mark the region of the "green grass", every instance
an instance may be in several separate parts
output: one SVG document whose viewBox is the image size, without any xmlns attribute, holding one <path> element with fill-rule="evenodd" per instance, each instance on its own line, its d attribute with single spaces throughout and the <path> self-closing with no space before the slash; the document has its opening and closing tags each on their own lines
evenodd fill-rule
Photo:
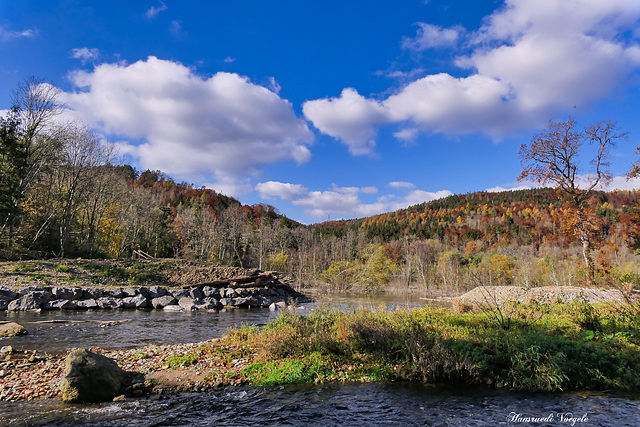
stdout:
<svg viewBox="0 0 640 427">
<path fill-rule="evenodd" d="M 458 314 L 444 308 L 428 307 L 404 311 L 371 311 L 362 309 L 345 312 L 328 309 L 317 310 L 307 317 L 284 311 L 278 319 L 259 330 L 245 328 L 234 332 L 227 338 L 262 349 L 261 360 L 241 371 L 248 382 L 261 385 L 341 380 L 358 381 L 409 380 L 433 383 L 440 382 L 468 384 L 531 391 L 552 391 L 578 389 L 640 391 L 640 319 L 624 306 L 602 305 L 587 306 L 578 303 L 570 305 L 518 306 L 511 312 L 510 326 L 507 330 L 485 313 Z"/>
<path fill-rule="evenodd" d="M 196 363 L 198 359 L 198 354 L 189 353 L 183 355 L 170 357 L 167 362 L 168 366 L 172 369 L 176 369 L 180 367 L 187 367 L 192 365 Z"/>
</svg>

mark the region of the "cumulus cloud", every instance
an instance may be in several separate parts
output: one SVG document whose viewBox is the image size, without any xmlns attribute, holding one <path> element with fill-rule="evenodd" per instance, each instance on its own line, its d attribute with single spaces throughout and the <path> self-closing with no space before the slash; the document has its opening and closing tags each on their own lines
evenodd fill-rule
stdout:
<svg viewBox="0 0 640 427">
<path fill-rule="evenodd" d="M 80 59 L 83 65 L 84 64 L 90 61 L 94 61 L 98 59 L 99 55 L 99 49 L 93 48 L 81 47 L 83 48 L 76 48 L 72 49 L 72 58 L 76 59 Z"/>
<path fill-rule="evenodd" d="M 558 113 L 577 106 L 588 106 L 609 95 L 636 71 L 640 70 L 640 46 L 632 34 L 640 18 L 640 3 L 636 0 L 613 0 L 605 2 L 598 0 L 506 0 L 505 5 L 486 18 L 481 28 L 468 34 L 465 46 L 471 51 L 455 59 L 455 65 L 468 72 L 466 77 L 457 77 L 445 73 L 429 75 L 412 81 L 382 100 L 369 99 L 358 94 L 355 89 L 345 89 L 339 97 L 308 101 L 303 107 L 304 114 L 320 131 L 336 138 L 349 145 L 352 154 L 370 154 L 375 146 L 375 137 L 379 126 L 391 123 L 398 123 L 404 128 L 453 135 L 479 133 L 497 139 L 515 131 L 538 126 Z M 455 30 L 456 37 L 441 28 L 422 24 L 418 34 L 414 39 L 405 39 L 403 45 L 414 50 L 441 45 L 448 40 L 452 42 L 460 36 L 462 30 Z M 406 140 L 410 134 L 402 130 L 395 133 L 397 138 Z M 355 114 L 346 114 L 349 106 L 353 106 Z"/>
<path fill-rule="evenodd" d="M 121 151 L 135 157 L 142 168 L 158 169 L 183 179 L 204 182 L 214 179 L 210 186 L 217 189 L 221 188 L 250 189 L 244 179 L 249 176 L 258 176 L 262 165 L 291 160 L 301 163 L 309 160 L 311 156 L 308 146 L 313 142 L 313 135 L 303 120 L 296 117 L 290 103 L 266 88 L 252 83 L 248 79 L 237 74 L 220 72 L 210 77 L 201 77 L 182 64 L 150 57 L 132 64 L 101 64 L 92 71 L 76 71 L 70 77 L 77 90 L 63 94 L 64 101 L 84 121 L 112 138 L 134 141 L 119 143 Z"/>
<path fill-rule="evenodd" d="M 314 126 L 324 133 L 340 139 L 347 145 L 351 154 L 356 155 L 371 154 L 375 148 L 376 126 L 388 122 L 389 112 L 382 104 L 374 100 L 364 98 L 354 89 L 346 87 L 338 98 L 333 98 L 308 101 L 303 104 L 303 112 L 306 117 L 313 122 Z"/>
<path fill-rule="evenodd" d="M 263 198 L 279 197 L 283 200 L 290 201 L 293 205 L 306 207 L 305 213 L 319 220 L 330 218 L 349 217 L 364 217 L 405 208 L 409 206 L 433 200 L 451 195 L 451 191 L 445 190 L 434 192 L 430 192 L 419 190 L 414 190 L 399 198 L 394 195 L 385 195 L 378 197 L 376 201 L 368 203 L 362 201 L 361 195 L 374 194 L 379 190 L 374 187 L 339 187 L 334 184 L 330 190 L 322 191 L 312 191 L 298 184 L 269 181 L 255 185 L 257 190 Z M 389 187 L 404 189 L 413 188 L 404 183 L 397 182 Z"/>
<path fill-rule="evenodd" d="M 401 188 L 410 189 L 415 188 L 415 186 L 413 183 L 407 182 L 398 181 L 395 181 L 388 183 L 387 186 L 392 188 L 401 189 Z"/>
<path fill-rule="evenodd" d="M 161 6 L 152 6 L 146 11 L 145 15 L 147 19 L 152 19 L 156 16 L 161 12 L 165 11 L 168 9 L 165 3 L 161 1 L 159 2 Z"/>
<path fill-rule="evenodd" d="M 463 29 L 462 27 L 443 28 L 438 26 L 420 22 L 418 24 L 419 28 L 415 37 L 413 38 L 403 38 L 401 46 L 404 49 L 420 52 L 432 48 L 455 45 L 456 44 Z"/>
</svg>

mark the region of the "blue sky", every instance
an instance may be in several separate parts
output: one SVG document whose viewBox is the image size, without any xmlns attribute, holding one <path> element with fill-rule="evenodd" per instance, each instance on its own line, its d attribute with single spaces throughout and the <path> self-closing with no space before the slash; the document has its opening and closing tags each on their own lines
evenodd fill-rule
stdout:
<svg viewBox="0 0 640 427">
<path fill-rule="evenodd" d="M 11 92 L 26 76 L 36 76 L 57 85 L 71 116 L 91 126 L 108 143 L 117 146 L 120 157 L 140 170 L 159 169 L 178 180 L 212 188 L 250 204 L 268 202 L 293 219 L 308 223 L 337 218 L 360 217 L 397 209 L 450 194 L 532 185 L 515 181 L 520 171 L 518 149 L 551 120 L 564 120 L 571 114 L 582 127 L 600 120 L 613 120 L 631 136 L 618 144 L 612 156 L 613 188 L 639 188 L 638 183 L 622 179 L 640 142 L 640 4 L 637 0 L 373 1 L 264 1 L 206 2 L 164 0 L 92 2 L 75 0 L 19 1 L 0 0 L 0 109 L 10 108 Z"/>
</svg>

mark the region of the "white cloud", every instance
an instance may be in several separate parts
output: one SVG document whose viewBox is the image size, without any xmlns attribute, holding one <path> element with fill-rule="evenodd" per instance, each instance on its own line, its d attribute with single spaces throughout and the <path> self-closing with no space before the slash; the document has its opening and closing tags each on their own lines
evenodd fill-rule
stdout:
<svg viewBox="0 0 640 427">
<path fill-rule="evenodd" d="M 394 181 L 387 184 L 388 187 L 399 189 L 412 189 L 416 187 L 413 183 L 407 182 L 398 181 Z"/>
<path fill-rule="evenodd" d="M 236 58 L 235 58 L 228 56 L 223 60 L 223 62 L 228 63 L 232 63 L 236 61 Z"/>
<path fill-rule="evenodd" d="M 345 88 L 339 98 L 333 98 L 308 101 L 303 104 L 303 112 L 306 117 L 313 122 L 314 126 L 324 133 L 340 139 L 347 145 L 351 155 L 362 155 L 371 154 L 375 148 L 376 126 L 388 122 L 389 113 L 383 105 L 374 100 L 363 98 L 355 89 Z"/>
<path fill-rule="evenodd" d="M 220 72 L 208 78 L 196 75 L 192 70 L 178 63 L 150 57 L 146 60 L 130 64 L 101 64 L 91 72 L 77 71 L 71 75 L 71 80 L 78 90 L 62 94 L 65 102 L 83 120 L 113 138 L 130 140 L 135 142 L 120 143 L 121 149 L 138 159 L 140 167 L 160 170 L 183 179 L 203 182 L 215 178 L 212 188 L 249 188 L 244 180 L 248 176 L 259 176 L 260 166 L 292 159 L 299 163 L 309 161 L 311 154 L 307 146 L 313 142 L 313 135 L 303 120 L 296 117 L 290 103 L 264 87 L 253 84 L 246 78 L 236 74 Z"/>
<path fill-rule="evenodd" d="M 263 198 L 270 198 L 274 196 L 277 196 L 284 200 L 291 200 L 305 195 L 309 192 L 306 188 L 299 184 L 294 184 L 271 181 L 256 184 L 256 189 Z"/>
<path fill-rule="evenodd" d="M 451 191 L 445 190 L 434 192 L 428 192 L 420 190 L 412 191 L 400 200 L 392 195 L 379 196 L 375 202 L 367 203 L 361 200 L 361 195 L 378 193 L 377 187 L 340 187 L 333 185 L 330 191 L 311 191 L 300 185 L 270 181 L 256 185 L 256 189 L 262 197 L 267 198 L 277 196 L 284 200 L 289 201 L 294 205 L 306 207 L 305 213 L 319 220 L 324 220 L 328 218 L 353 217 L 364 217 L 405 208 L 412 205 L 451 195 Z M 411 188 L 405 183 L 398 183 L 397 188 Z"/>
<path fill-rule="evenodd" d="M 468 37 L 467 46 L 472 52 L 456 59 L 455 64 L 470 73 L 465 77 L 457 77 L 444 73 L 430 75 L 414 80 L 385 99 L 376 100 L 363 97 L 353 89 L 344 89 L 340 97 L 309 101 L 303 105 L 304 114 L 320 131 L 339 139 L 350 146 L 351 154 L 370 154 L 374 148 L 378 127 L 390 123 L 399 123 L 406 128 L 452 135 L 478 133 L 498 139 L 512 132 L 539 126 L 554 115 L 577 106 L 586 107 L 609 95 L 640 68 L 640 46 L 631 34 L 636 28 L 640 19 L 640 3 L 636 0 L 506 0 L 505 5 L 486 18 L 482 27 Z M 429 43 L 420 44 L 424 36 L 435 44 L 454 39 L 453 32 L 446 37 L 443 29 L 423 24 L 416 39 L 405 39 L 404 44 L 415 49 L 430 47 Z M 406 140 L 411 133 L 400 131 L 395 133 L 397 138 Z"/>
<path fill-rule="evenodd" d="M 415 128 L 410 128 L 406 129 L 403 129 L 392 134 L 398 139 L 403 140 L 406 142 L 413 142 L 418 135 L 419 131 Z"/>
<path fill-rule="evenodd" d="M 421 22 L 417 24 L 420 28 L 419 28 L 415 37 L 413 38 L 403 38 L 401 46 L 404 49 L 420 52 L 432 48 L 455 45 L 456 44 L 463 29 L 462 27 L 444 28 L 437 26 Z"/>
<path fill-rule="evenodd" d="M 161 6 L 152 6 L 146 11 L 145 15 L 147 19 L 152 19 L 156 16 L 161 12 L 165 11 L 168 9 L 165 3 L 161 1 L 159 2 Z"/>
<path fill-rule="evenodd" d="M 0 26 L 0 42 L 7 42 L 15 39 L 24 38 L 32 38 L 36 36 L 36 31 L 31 29 L 22 30 L 20 31 L 16 31 L 6 30 L 4 27 Z"/>
<path fill-rule="evenodd" d="M 72 49 L 72 58 L 81 60 L 82 64 L 84 64 L 90 61 L 94 61 L 98 59 L 99 55 L 99 49 L 93 48 L 81 47 L 83 48 L 76 48 Z"/>
</svg>

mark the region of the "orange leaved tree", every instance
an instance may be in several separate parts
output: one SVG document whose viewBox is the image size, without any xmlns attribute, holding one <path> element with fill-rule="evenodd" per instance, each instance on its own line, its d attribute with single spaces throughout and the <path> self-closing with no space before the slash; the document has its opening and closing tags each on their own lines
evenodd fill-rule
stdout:
<svg viewBox="0 0 640 427">
<path fill-rule="evenodd" d="M 556 188 L 561 196 L 569 202 L 575 213 L 575 221 L 571 221 L 582 244 L 584 262 L 587 269 L 587 284 L 593 286 L 595 269 L 591 254 L 595 226 L 596 222 L 587 204 L 593 190 L 600 185 L 607 185 L 613 179 L 609 169 L 610 150 L 617 140 L 626 138 L 627 133 L 621 132 L 614 121 L 602 121 L 581 129 L 577 129 L 575 120 L 570 117 L 567 121 L 559 122 L 549 121 L 548 125 L 541 133 L 534 135 L 529 144 L 522 144 L 520 151 L 522 170 L 518 180 L 530 179 L 544 185 L 551 184 Z M 582 162 L 589 158 L 589 167 L 585 169 Z M 585 147 L 586 142 L 590 147 Z"/>
</svg>

